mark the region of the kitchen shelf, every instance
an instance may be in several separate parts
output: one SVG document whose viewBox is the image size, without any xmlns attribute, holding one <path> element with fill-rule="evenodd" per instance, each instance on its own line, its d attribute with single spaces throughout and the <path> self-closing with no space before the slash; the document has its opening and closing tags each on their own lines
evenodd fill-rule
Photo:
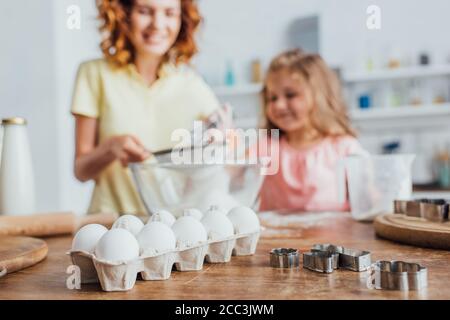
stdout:
<svg viewBox="0 0 450 320">
<path fill-rule="evenodd" d="M 433 65 L 431 66 L 419 66 L 404 68 L 381 70 L 375 70 L 371 72 L 366 72 L 344 73 L 343 76 L 343 81 L 349 84 L 351 83 L 364 82 L 379 81 L 399 79 L 406 79 L 411 78 L 426 77 L 441 76 L 450 75 L 450 65 Z"/>
<path fill-rule="evenodd" d="M 350 116 L 353 121 L 369 120 L 387 119 L 398 118 L 419 117 L 442 116 L 450 116 L 450 102 L 445 104 L 428 105 L 414 106 L 402 106 L 396 107 L 374 108 L 362 110 L 350 110 Z"/>
<path fill-rule="evenodd" d="M 422 199 L 426 198 L 431 199 L 450 199 L 450 191 L 414 191 L 412 195 L 413 198 L 416 199 Z"/>
<path fill-rule="evenodd" d="M 220 86 L 213 88 L 214 91 L 216 95 L 221 96 L 228 96 L 247 95 L 251 95 L 258 94 L 261 92 L 262 88 L 262 84 L 258 83 L 253 84 L 252 82 L 251 84 L 247 84 L 230 86 Z"/>
<path fill-rule="evenodd" d="M 439 183 L 435 182 L 434 183 L 420 184 L 414 184 L 413 187 L 413 192 L 449 192 L 450 194 L 450 188 L 445 188 L 440 186 Z"/>
</svg>

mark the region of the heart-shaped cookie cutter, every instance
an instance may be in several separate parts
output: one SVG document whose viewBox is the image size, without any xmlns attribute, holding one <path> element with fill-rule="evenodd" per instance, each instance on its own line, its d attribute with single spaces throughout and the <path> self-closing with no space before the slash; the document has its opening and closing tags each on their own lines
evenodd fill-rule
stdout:
<svg viewBox="0 0 450 320">
<path fill-rule="evenodd" d="M 370 268 L 371 264 L 371 256 L 369 251 L 364 251 L 346 248 L 341 246 L 337 246 L 332 244 L 316 244 L 312 246 L 311 252 L 329 252 L 335 255 L 334 258 L 335 269 L 339 268 L 346 269 L 358 272 L 364 271 Z"/>
<path fill-rule="evenodd" d="M 371 259 L 370 252 L 351 249 L 331 244 L 314 244 L 310 252 L 303 254 L 303 267 L 316 272 L 330 273 L 339 268 L 360 272 L 369 269 L 371 265 Z"/>
</svg>

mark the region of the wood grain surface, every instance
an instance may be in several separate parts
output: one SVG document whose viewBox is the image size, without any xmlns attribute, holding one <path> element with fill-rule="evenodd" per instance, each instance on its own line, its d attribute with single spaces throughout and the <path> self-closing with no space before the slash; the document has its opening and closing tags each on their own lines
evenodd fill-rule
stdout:
<svg viewBox="0 0 450 320">
<path fill-rule="evenodd" d="M 28 237 L 0 237 L 0 266 L 1 272 L 9 274 L 34 265 L 45 259 L 48 249 L 46 242 L 42 240 Z"/>
<path fill-rule="evenodd" d="M 381 237 L 398 242 L 419 246 L 439 249 L 450 250 L 450 222 L 433 222 L 427 221 L 421 218 L 411 217 L 399 214 L 388 214 L 377 217 L 374 224 L 376 233 Z"/>
<path fill-rule="evenodd" d="M 47 238 L 50 249 L 48 258 L 40 264 L 0 279 L 0 299 L 232 299 L 236 300 L 245 299 L 450 299 L 450 252 L 403 245 L 376 238 L 372 224 L 354 222 L 348 214 L 315 214 L 279 217 L 267 215 L 260 217 L 265 228 L 255 255 L 248 257 L 233 257 L 231 262 L 224 264 L 205 264 L 203 271 L 193 272 L 173 272 L 171 278 L 165 281 L 146 281 L 138 280 L 133 290 L 126 292 L 102 292 L 99 284 L 82 285 L 81 290 L 69 290 L 66 286 L 66 269 L 71 263 L 69 257 L 65 253 L 70 247 L 71 237 Z M 338 270 L 331 274 L 322 274 L 303 269 L 274 269 L 269 266 L 269 250 L 276 247 L 294 247 L 306 252 L 314 243 L 332 243 L 358 249 L 371 250 L 373 260 L 387 260 L 394 259 L 420 263 L 429 268 L 428 288 L 419 292 L 384 291 L 368 289 L 366 285 L 367 273 Z"/>
</svg>

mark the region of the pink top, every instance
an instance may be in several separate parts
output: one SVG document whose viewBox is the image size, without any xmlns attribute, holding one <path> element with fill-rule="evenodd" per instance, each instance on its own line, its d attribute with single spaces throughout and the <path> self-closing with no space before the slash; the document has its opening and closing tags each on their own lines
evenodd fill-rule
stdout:
<svg viewBox="0 0 450 320">
<path fill-rule="evenodd" d="M 302 149 L 296 149 L 289 145 L 285 137 L 280 138 L 279 153 L 279 171 L 274 175 L 266 176 L 261 192 L 260 211 L 287 209 L 293 209 L 305 211 L 349 211 L 348 201 L 342 202 L 339 198 L 338 164 L 339 160 L 351 154 L 358 154 L 365 153 L 357 140 L 350 136 L 325 138 L 315 145 Z"/>
</svg>

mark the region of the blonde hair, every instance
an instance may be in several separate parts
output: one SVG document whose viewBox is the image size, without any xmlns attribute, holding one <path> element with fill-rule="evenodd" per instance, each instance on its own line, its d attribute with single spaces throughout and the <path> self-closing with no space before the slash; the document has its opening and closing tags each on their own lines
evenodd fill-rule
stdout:
<svg viewBox="0 0 450 320">
<path fill-rule="evenodd" d="M 345 135 L 356 136 L 355 130 L 351 126 L 346 105 L 342 94 L 342 90 L 339 79 L 335 72 L 328 67 L 319 54 L 309 54 L 304 52 L 300 49 L 294 49 L 282 53 L 273 59 L 268 69 L 262 95 L 265 112 L 268 104 L 267 97 L 267 79 L 271 74 L 281 70 L 285 70 L 292 74 L 298 74 L 307 85 L 311 91 L 314 105 L 309 115 L 312 126 L 323 136 L 341 136 Z M 266 129 L 279 129 L 266 116 Z"/>
</svg>

